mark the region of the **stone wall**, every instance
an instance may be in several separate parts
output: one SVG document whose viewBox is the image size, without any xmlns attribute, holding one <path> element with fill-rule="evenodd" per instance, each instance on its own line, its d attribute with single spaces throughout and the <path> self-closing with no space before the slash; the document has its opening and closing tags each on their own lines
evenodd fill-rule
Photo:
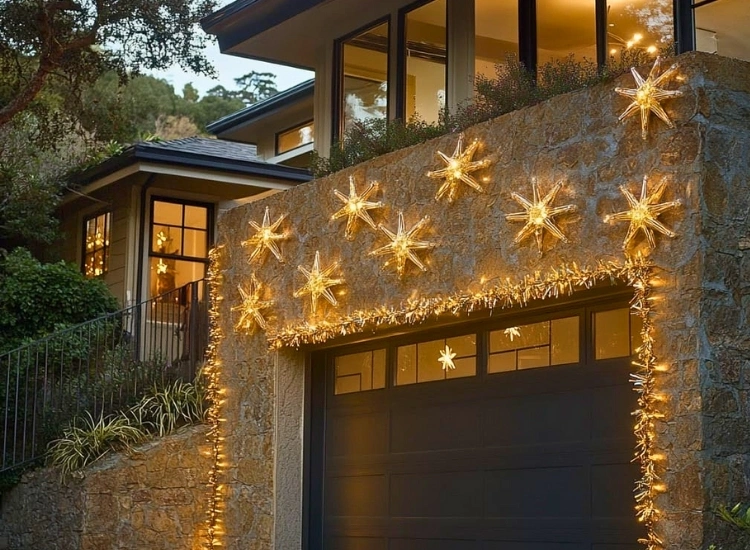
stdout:
<svg viewBox="0 0 750 550">
<path fill-rule="evenodd" d="M 704 543 L 704 526 L 713 537 L 710 509 L 716 502 L 740 493 L 747 480 L 747 453 L 740 430 L 747 412 L 746 371 L 728 380 L 725 370 L 740 372 L 741 348 L 746 349 L 747 282 L 741 276 L 737 240 L 747 228 L 747 201 L 716 200 L 709 187 L 715 179 L 719 194 L 748 185 L 747 148 L 748 92 L 741 83 L 750 81 L 749 64 L 701 54 L 680 57 L 683 97 L 664 104 L 678 126 L 672 130 L 653 117 L 649 140 L 642 140 L 637 116 L 619 124 L 617 117 L 628 103 L 613 92 L 614 85 L 633 87 L 629 74 L 616 82 L 556 98 L 469 129 L 465 137 L 483 142 L 477 158 L 491 157 L 483 195 L 464 187 L 454 204 L 435 200 L 436 182 L 425 177 L 427 171 L 442 166 L 434 152 L 453 152 L 456 135 L 399 151 L 228 212 L 219 223 L 220 315 L 222 338 L 217 349 L 226 401 L 222 407 L 225 461 L 220 480 L 226 484 L 223 543 L 230 548 L 300 548 L 301 477 L 304 351 L 268 352 L 264 333 L 236 333 L 238 289 L 255 272 L 275 302 L 270 311 L 270 329 L 334 319 L 357 310 L 399 305 L 410 298 L 443 295 L 481 287 L 482 281 L 508 277 L 514 280 L 567 263 L 592 266 L 597 260 L 625 261 L 621 246 L 628 224 L 602 224 L 605 214 L 627 209 L 618 185 L 626 185 L 637 195 L 644 174 L 654 183 L 665 177 L 670 182 L 663 200 L 682 199 L 682 206 L 661 216 L 665 224 L 679 233 L 674 240 L 659 234 L 657 250 L 651 255 L 658 279 L 655 318 L 657 358 L 666 371 L 659 374 L 658 390 L 664 395 L 664 420 L 658 424 L 658 446 L 666 458 L 658 467 L 667 490 L 657 501 L 663 515 L 658 530 L 668 550 L 698 550 Z M 427 214 L 432 219 L 423 239 L 437 243 L 435 250 L 421 254 L 429 268 L 425 274 L 412 270 L 402 280 L 367 253 L 385 243 L 381 235 L 361 225 L 352 243 L 343 239 L 343 224 L 329 218 L 341 205 L 332 190 L 348 191 L 348 176 L 354 176 L 359 189 L 372 180 L 380 181 L 379 199 L 387 206 L 375 216 L 394 230 L 398 211 L 403 211 L 409 226 Z M 535 177 L 544 191 L 560 179 L 566 183 L 555 204 L 577 204 L 578 213 L 560 219 L 568 244 L 546 236 L 544 254 L 540 256 L 532 242 L 512 243 L 520 225 L 506 221 L 503 214 L 521 210 L 510 194 L 531 195 L 530 178 Z M 323 307 L 324 313 L 313 319 L 308 300 L 291 296 L 306 281 L 295 266 L 310 266 L 318 249 L 324 265 L 338 259 L 346 284 L 338 289 L 339 308 Z M 269 258 L 259 267 L 250 265 L 241 242 L 250 236 L 249 221 L 260 222 L 267 206 L 273 219 L 287 213 L 283 226 L 290 236 L 280 244 L 286 263 Z M 719 338 L 733 343 L 711 343 L 710 332 L 719 330 L 727 320 L 736 328 Z M 744 156 L 743 163 L 730 170 L 732 160 L 711 161 L 730 151 Z M 712 295 L 711 273 L 731 278 Z M 722 371 L 717 373 L 717 354 L 724 354 Z M 720 226 L 710 238 L 711 218 Z"/>
<path fill-rule="evenodd" d="M 35 471 L 24 476 L 20 484 L 2 497 L 0 512 L 0 548 L 11 550 L 98 550 L 146 548 L 150 550 L 196 549 L 201 547 L 205 527 L 208 472 L 212 464 L 206 443 L 206 426 L 183 429 L 176 434 L 145 444 L 130 456 L 112 455 L 84 470 L 84 479 L 70 479 L 62 485 L 57 472 L 49 468 Z"/>
</svg>

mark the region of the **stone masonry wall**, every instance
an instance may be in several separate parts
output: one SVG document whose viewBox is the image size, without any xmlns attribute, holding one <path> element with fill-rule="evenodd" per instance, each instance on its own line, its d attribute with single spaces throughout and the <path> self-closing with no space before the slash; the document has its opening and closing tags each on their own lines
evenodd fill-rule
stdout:
<svg viewBox="0 0 750 550">
<path fill-rule="evenodd" d="M 592 266 L 599 260 L 624 262 L 622 243 L 628 223 L 605 225 L 603 216 L 627 209 L 618 185 L 625 185 L 637 196 L 644 174 L 654 186 L 663 177 L 670 183 L 662 200 L 682 199 L 682 206 L 661 216 L 664 223 L 679 234 L 674 240 L 659 234 L 657 250 L 650 256 L 656 266 L 655 354 L 666 372 L 659 374 L 658 389 L 664 396 L 664 420 L 657 425 L 657 445 L 666 458 L 658 468 L 667 490 L 657 501 L 663 515 L 658 530 L 668 550 L 697 550 L 704 546 L 704 527 L 711 530 L 710 508 L 724 488 L 705 484 L 740 455 L 742 441 L 728 435 L 725 450 L 717 451 L 717 433 L 740 429 L 740 390 L 731 389 L 738 402 L 718 431 L 711 427 L 712 405 L 706 401 L 711 377 L 708 360 L 718 352 L 705 347 L 706 329 L 700 327 L 711 316 L 704 277 L 717 259 L 708 243 L 723 241 L 727 235 L 707 238 L 708 215 L 734 220 L 723 222 L 728 234 L 739 233 L 742 205 L 731 205 L 732 212 L 712 211 L 709 184 L 716 177 L 737 189 L 742 185 L 739 171 L 750 172 L 743 164 L 732 178 L 703 161 L 703 155 L 726 153 L 720 136 L 739 132 L 748 119 L 748 92 L 738 83 L 750 81 L 750 65 L 700 53 L 679 57 L 682 79 L 670 85 L 682 89 L 684 97 L 664 103 L 678 127 L 670 130 L 653 116 L 650 137 L 642 141 L 637 117 L 618 123 L 617 119 L 628 103 L 612 91 L 615 86 L 633 87 L 632 77 L 560 97 L 470 128 L 466 133 L 467 142 L 477 137 L 483 144 L 475 158 L 492 157 L 483 195 L 464 187 L 453 205 L 434 198 L 438 183 L 425 177 L 425 172 L 442 166 L 434 152 L 453 152 L 457 136 L 447 136 L 385 156 L 228 212 L 220 221 L 219 245 L 221 339 L 217 348 L 225 400 L 222 409 L 225 462 L 219 479 L 225 486 L 223 545 L 244 549 L 299 548 L 301 537 L 302 387 L 306 353 L 290 350 L 268 352 L 264 333 L 236 333 L 238 285 L 245 285 L 254 271 L 265 287 L 264 299 L 274 299 L 269 318 L 270 330 L 306 321 L 313 323 L 362 309 L 398 305 L 409 298 L 433 296 L 480 288 L 483 280 L 517 279 L 567 263 Z M 360 225 L 353 243 L 343 239 L 343 224 L 329 218 L 341 205 L 332 190 L 348 191 L 348 176 L 354 176 L 358 190 L 374 179 L 380 182 L 379 197 L 386 206 L 374 216 L 394 230 L 398 211 L 404 211 L 407 227 L 429 214 L 430 228 L 419 237 L 438 244 L 433 251 L 420 253 L 429 268 L 425 274 L 412 269 L 402 280 L 382 266 L 383 259 L 367 253 L 385 243 L 382 234 Z M 538 179 L 543 194 L 559 179 L 566 183 L 555 204 L 577 204 L 577 214 L 557 219 L 570 242 L 557 242 L 546 234 L 544 254 L 540 256 L 532 242 L 512 243 L 521 224 L 506 222 L 504 214 L 521 210 L 510 193 L 531 196 L 531 177 Z M 317 249 L 324 266 L 338 259 L 346 284 L 336 290 L 340 305 L 336 310 L 320 302 L 324 313 L 313 319 L 308 301 L 291 296 L 306 281 L 295 267 L 310 266 Z M 260 266 L 249 264 L 241 242 L 251 236 L 248 221 L 260 222 L 267 206 L 272 220 L 286 213 L 282 227 L 290 236 L 280 244 L 285 264 L 270 257 Z M 720 309 L 741 333 L 739 318 L 729 303 Z M 738 289 L 724 292 L 741 302 L 740 273 L 735 269 Z M 739 265 L 736 240 L 721 245 L 731 248 L 731 260 Z M 718 127 L 734 117 L 741 121 L 721 132 Z M 725 79 L 737 86 L 725 94 Z"/>
<path fill-rule="evenodd" d="M 83 479 L 71 479 L 62 485 L 57 471 L 48 468 L 28 473 L 18 486 L 3 496 L 0 511 L 0 548 L 11 550 L 89 550 L 132 549 L 167 550 L 200 548 L 205 528 L 208 471 L 212 463 L 206 443 L 206 426 L 198 426 L 146 444 L 131 456 L 113 455 L 87 468 Z"/>
</svg>

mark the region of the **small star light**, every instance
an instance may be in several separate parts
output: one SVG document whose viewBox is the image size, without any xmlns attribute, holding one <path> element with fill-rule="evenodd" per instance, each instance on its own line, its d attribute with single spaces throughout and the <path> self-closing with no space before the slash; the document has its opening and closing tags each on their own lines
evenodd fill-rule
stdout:
<svg viewBox="0 0 750 550">
<path fill-rule="evenodd" d="M 475 161 L 471 159 L 481 144 L 476 139 L 463 151 L 463 143 L 464 135 L 460 133 L 456 149 L 451 157 L 440 151 L 436 153 L 447 167 L 437 170 L 428 172 L 427 176 L 434 179 L 445 179 L 437 192 L 436 199 L 440 199 L 447 193 L 448 202 L 453 202 L 459 183 L 463 182 L 482 194 L 483 189 L 470 174 L 491 164 L 489 159 Z"/>
<path fill-rule="evenodd" d="M 172 238 L 167 234 L 163 231 L 159 231 L 156 236 L 157 246 L 160 248 L 165 246 L 171 242 L 172 242 Z"/>
<path fill-rule="evenodd" d="M 646 80 L 632 67 L 631 72 L 635 80 L 636 88 L 632 89 L 618 87 L 614 90 L 623 96 L 632 98 L 632 102 L 619 117 L 620 122 L 637 111 L 640 111 L 641 118 L 642 136 L 643 140 L 647 138 L 650 114 L 652 112 L 665 122 L 669 128 L 673 128 L 674 124 L 661 106 L 660 101 L 684 95 L 678 90 L 665 90 L 659 87 L 662 83 L 676 72 L 679 65 L 675 64 L 659 75 L 661 59 L 658 56 Z"/>
<path fill-rule="evenodd" d="M 677 235 L 657 220 L 660 214 L 667 210 L 680 205 L 682 201 L 678 200 L 662 203 L 658 203 L 666 187 L 666 183 L 663 179 L 649 196 L 647 186 L 647 176 L 644 176 L 642 186 L 640 199 L 636 199 L 630 191 L 624 186 L 619 187 L 626 198 L 631 210 L 629 210 L 605 216 L 604 222 L 609 223 L 616 221 L 630 221 L 630 225 L 623 244 L 623 249 L 628 249 L 639 229 L 645 234 L 650 248 L 654 249 L 656 245 L 654 237 L 654 230 L 672 238 Z"/>
<path fill-rule="evenodd" d="M 533 203 L 515 192 L 511 195 L 526 211 L 505 215 L 506 219 L 510 221 L 522 221 L 527 223 L 516 235 L 514 242 L 518 243 L 533 233 L 536 239 L 538 249 L 540 254 L 542 253 L 543 232 L 545 229 L 564 242 L 567 242 L 567 238 L 552 219 L 558 215 L 573 212 L 578 208 L 574 205 L 569 205 L 554 207 L 550 206 L 563 185 L 561 181 L 554 185 L 552 189 L 540 200 L 536 179 L 532 179 Z"/>
<path fill-rule="evenodd" d="M 257 233 L 246 240 L 241 242 L 242 246 L 254 247 L 248 260 L 251 262 L 255 259 L 260 257 L 261 253 L 266 249 L 272 252 L 279 262 L 283 262 L 280 251 L 275 241 L 285 239 L 286 235 L 283 233 L 276 233 L 276 231 L 286 216 L 282 214 L 272 225 L 270 221 L 269 207 L 266 207 L 262 224 L 259 226 L 255 221 L 250 221 L 249 224 Z"/>
<path fill-rule="evenodd" d="M 156 266 L 156 270 L 157 274 L 167 274 L 169 270 L 169 266 L 160 259 L 159 260 Z"/>
<path fill-rule="evenodd" d="M 252 274 L 249 283 L 249 290 L 245 291 L 242 287 L 238 285 L 238 290 L 242 299 L 242 303 L 231 308 L 231 311 L 240 311 L 240 318 L 235 326 L 236 330 L 246 330 L 252 332 L 256 325 L 264 330 L 268 327 L 266 321 L 261 311 L 268 308 L 273 304 L 273 300 L 261 301 L 262 290 L 262 286 L 254 274 Z"/>
<path fill-rule="evenodd" d="M 336 220 L 347 216 L 345 235 L 346 239 L 351 239 L 353 235 L 354 224 L 357 218 L 362 220 L 375 230 L 377 226 L 367 211 L 369 210 L 383 207 L 381 201 L 376 202 L 368 201 L 368 198 L 378 190 L 378 182 L 372 182 L 361 194 L 357 195 L 353 176 L 349 176 L 349 182 L 350 191 L 348 196 L 336 189 L 333 193 L 345 204 L 342 208 L 333 214 L 331 219 Z"/>
<path fill-rule="evenodd" d="M 344 284 L 344 279 L 333 279 L 329 277 L 338 267 L 338 262 L 335 262 L 321 271 L 320 264 L 320 256 L 318 251 L 316 251 L 313 265 L 310 271 L 302 266 L 298 266 L 298 270 L 308 279 L 303 287 L 297 290 L 293 294 L 296 299 L 309 293 L 311 297 L 312 312 L 316 314 L 318 298 L 322 296 L 333 306 L 337 306 L 338 302 L 330 290 L 331 287 Z"/>
<path fill-rule="evenodd" d="M 380 223 L 379 229 L 391 239 L 390 243 L 371 252 L 370 254 L 376 256 L 392 254 L 396 261 L 396 266 L 399 276 L 403 275 L 407 258 L 423 271 L 427 269 L 413 250 L 433 249 L 435 244 L 424 241 L 419 241 L 414 239 L 415 235 L 419 233 L 429 221 L 429 217 L 425 216 L 407 231 L 404 222 L 403 212 L 399 212 L 397 232 L 394 233 Z M 386 266 L 391 262 L 386 262 Z"/>
<path fill-rule="evenodd" d="M 447 369 L 455 370 L 455 365 L 453 361 L 457 354 L 447 345 L 446 345 L 444 350 L 440 350 L 440 356 L 438 360 L 442 365 L 442 370 L 449 370 Z"/>
</svg>

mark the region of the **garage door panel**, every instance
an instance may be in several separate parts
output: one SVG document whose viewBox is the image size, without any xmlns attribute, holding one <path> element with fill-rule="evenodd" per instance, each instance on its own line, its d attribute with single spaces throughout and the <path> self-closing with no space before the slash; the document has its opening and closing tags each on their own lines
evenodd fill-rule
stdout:
<svg viewBox="0 0 750 550">
<path fill-rule="evenodd" d="M 480 550 L 589 550 L 589 545 L 580 542 L 568 543 L 529 541 L 483 541 L 479 547 Z"/>
<path fill-rule="evenodd" d="M 366 537 L 330 537 L 326 539 L 325 546 L 326 550 L 389 550 L 388 540 L 384 538 Z"/>
<path fill-rule="evenodd" d="M 387 479 L 385 475 L 366 475 L 358 476 L 326 477 L 325 512 L 327 516 L 388 516 L 388 503 L 387 496 L 388 490 Z"/>
<path fill-rule="evenodd" d="M 613 464 L 592 465 L 591 474 L 592 500 L 593 512 L 596 517 L 626 517 L 633 512 L 635 502 L 632 496 L 633 480 L 637 478 L 639 470 L 638 465 L 625 463 Z"/>
<path fill-rule="evenodd" d="M 592 438 L 597 439 L 604 439 L 632 431 L 633 420 L 631 415 L 623 415 L 622 411 L 634 411 L 637 406 L 637 396 L 630 385 L 622 384 L 622 385 L 601 388 L 597 391 L 592 393 L 591 404 L 593 413 L 592 426 Z"/>
<path fill-rule="evenodd" d="M 419 473 L 390 475 L 390 512 L 392 517 L 474 517 L 482 514 L 482 472 L 458 472 L 454 470 L 440 473 Z"/>
<path fill-rule="evenodd" d="M 477 550 L 477 544 L 474 540 L 440 539 L 391 539 L 388 550 Z"/>
<path fill-rule="evenodd" d="M 435 405 L 422 408 L 393 408 L 391 415 L 391 425 L 390 429 L 391 443 L 390 451 L 394 453 L 450 449 L 475 448 L 480 446 L 479 420 L 480 416 L 480 405 L 474 402 L 464 402 L 445 405 Z M 441 429 L 436 431 L 435 427 L 440 425 Z"/>
<path fill-rule="evenodd" d="M 335 433 L 337 437 L 329 438 L 326 442 L 326 454 L 333 457 L 356 456 L 375 454 L 384 454 L 388 452 L 388 416 L 386 412 L 372 412 L 374 413 L 340 415 L 330 415 L 328 420 L 330 433 Z"/>
</svg>

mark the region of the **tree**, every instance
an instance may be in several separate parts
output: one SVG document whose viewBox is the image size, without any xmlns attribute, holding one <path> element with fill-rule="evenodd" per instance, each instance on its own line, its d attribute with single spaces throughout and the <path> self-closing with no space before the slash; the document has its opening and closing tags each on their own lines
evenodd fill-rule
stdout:
<svg viewBox="0 0 750 550">
<path fill-rule="evenodd" d="M 206 38 L 198 29 L 197 22 L 215 8 L 215 0 L 3 0 L 0 4 L 0 129 L 21 113 L 34 113 L 40 122 L 39 131 L 55 129 L 46 124 L 49 115 L 74 125 L 81 105 L 80 91 L 106 72 L 114 70 L 122 81 L 144 70 L 163 69 L 175 64 L 197 73 L 212 74 L 212 68 L 201 52 Z"/>
<path fill-rule="evenodd" d="M 249 105 L 268 98 L 278 93 L 275 81 L 276 76 L 271 73 L 250 71 L 252 72 L 234 79 L 239 89 L 237 96 L 247 105 Z"/>
</svg>

